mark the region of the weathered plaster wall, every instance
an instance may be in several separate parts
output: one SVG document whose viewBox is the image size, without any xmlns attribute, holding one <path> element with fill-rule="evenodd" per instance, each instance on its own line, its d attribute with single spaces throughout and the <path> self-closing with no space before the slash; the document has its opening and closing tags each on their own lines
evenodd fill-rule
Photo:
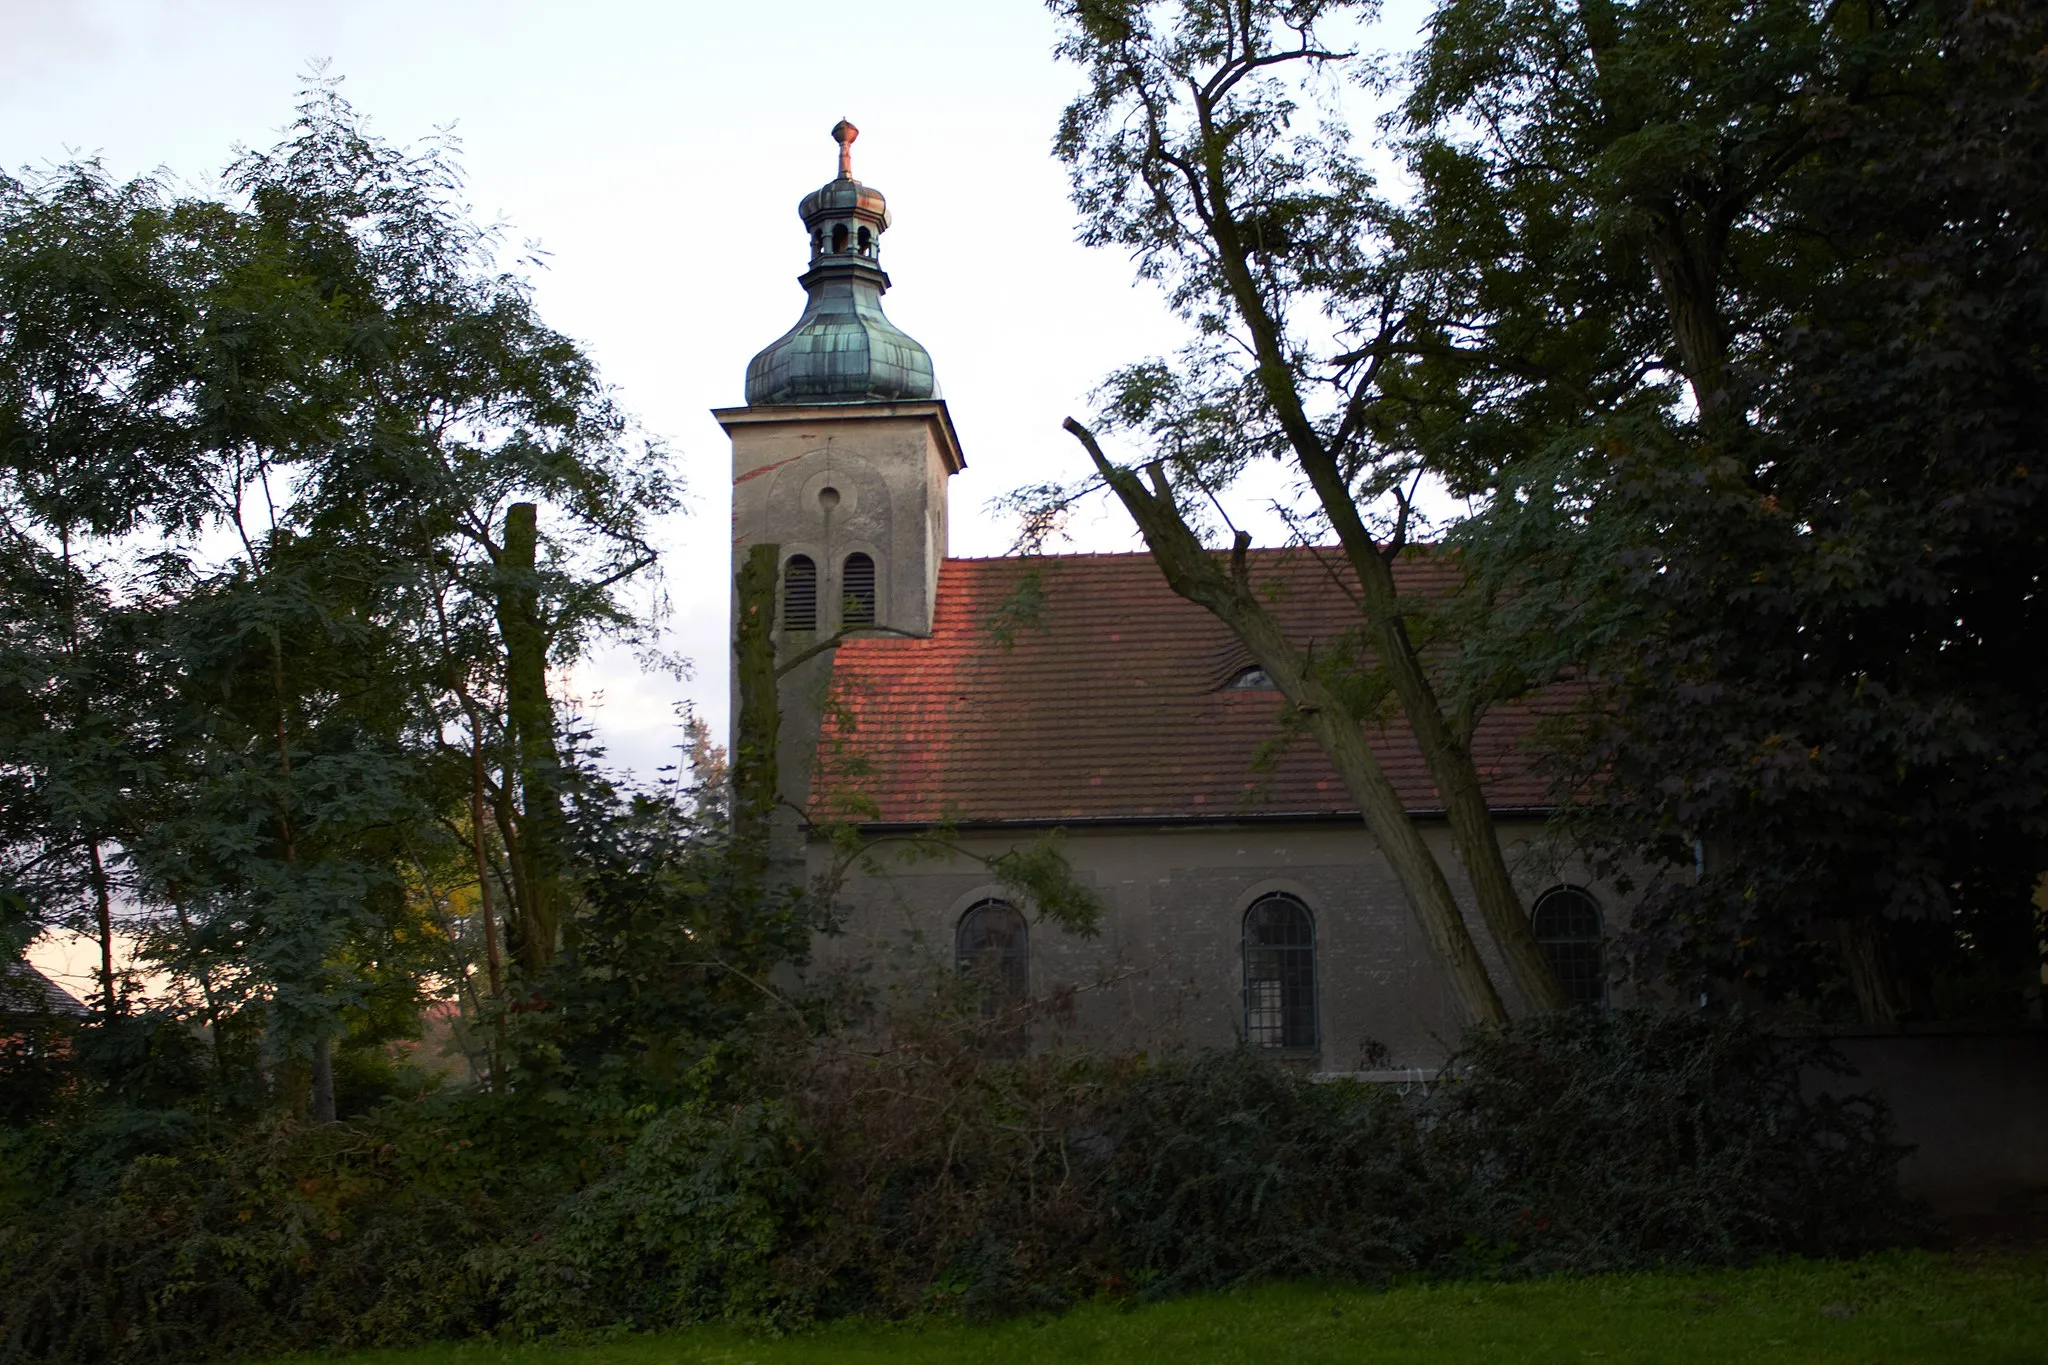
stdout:
<svg viewBox="0 0 2048 1365">
<path fill-rule="evenodd" d="M 1452 1005 L 1392 872 L 1363 824 L 1348 822 L 1249 822 L 1194 826 L 1081 827 L 1068 832 L 1065 849 L 1078 874 L 1108 905 L 1099 938 L 1081 939 L 1036 921 L 1031 928 L 1032 988 L 1039 996 L 1074 987 L 1071 1039 L 1109 1047 L 1230 1044 L 1243 1028 L 1241 919 L 1254 900 L 1274 890 L 1296 895 L 1315 914 L 1321 1049 L 1311 1064 L 1324 1071 L 1431 1066 L 1440 1061 L 1460 1033 Z M 885 842 L 872 852 L 879 871 L 852 875 L 842 894 L 845 932 L 818 942 L 820 965 L 865 963 L 886 979 L 916 961 L 941 969 L 952 962 L 954 929 L 965 910 L 985 896 L 1015 900 L 971 857 L 899 861 Z M 1614 929 L 1620 899 L 1550 847 L 1540 822 L 1529 819 L 1502 829 L 1509 860 L 1527 896 L 1563 882 L 1590 886 Z M 1468 923 L 1504 990 L 1508 986 L 1459 874 L 1447 831 L 1433 827 L 1427 834 L 1467 909 Z M 1034 831 L 969 834 L 957 841 L 965 852 L 987 856 L 1033 841 Z M 814 845 L 812 874 L 825 871 L 830 854 Z"/>
</svg>

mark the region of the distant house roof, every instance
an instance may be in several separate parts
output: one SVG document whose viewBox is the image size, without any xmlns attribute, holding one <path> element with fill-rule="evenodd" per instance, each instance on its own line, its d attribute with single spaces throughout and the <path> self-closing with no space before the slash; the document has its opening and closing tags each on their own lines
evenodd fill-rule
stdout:
<svg viewBox="0 0 2048 1365">
<path fill-rule="evenodd" d="M 1208 817 L 1335 816 L 1357 809 L 1311 735 L 1303 731 L 1282 743 L 1284 701 L 1244 675 L 1254 662 L 1224 624 L 1172 592 L 1148 554 L 947 559 L 942 566 L 931 638 L 864 637 L 840 646 L 812 783 L 813 818 L 887 824 L 1186 820 Z M 1295 639 L 1331 641 L 1358 627 L 1358 613 L 1338 580 L 1345 573 L 1336 550 L 1272 550 L 1252 552 L 1252 578 Z M 1539 709 L 1525 704 L 1495 709 L 1474 739 L 1482 780 L 1496 810 L 1544 806 L 1548 782 L 1531 771 L 1525 746 Z M 1441 805 L 1416 745 L 1398 716 L 1370 741 L 1410 810 L 1433 811 Z M 1396 568 L 1404 592 L 1433 597 L 1455 589 L 1455 569 L 1434 556 L 1412 555 Z"/>
<path fill-rule="evenodd" d="M 29 963 L 17 961 L 10 964 L 0 962 L 0 1014 L 48 1014 L 62 1017 L 85 1018 L 90 1013 L 84 1004 Z"/>
</svg>

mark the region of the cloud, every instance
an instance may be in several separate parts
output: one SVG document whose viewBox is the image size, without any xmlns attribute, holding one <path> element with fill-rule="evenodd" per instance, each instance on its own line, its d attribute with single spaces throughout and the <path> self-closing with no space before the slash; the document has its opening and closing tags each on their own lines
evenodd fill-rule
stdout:
<svg viewBox="0 0 2048 1365">
<path fill-rule="evenodd" d="M 64 70 L 107 58 L 120 47 L 114 28 L 100 21 L 92 6 L 75 0 L 0 0 L 0 80 L 17 87 L 21 76 L 41 76 L 45 82 L 62 74 Z"/>
</svg>

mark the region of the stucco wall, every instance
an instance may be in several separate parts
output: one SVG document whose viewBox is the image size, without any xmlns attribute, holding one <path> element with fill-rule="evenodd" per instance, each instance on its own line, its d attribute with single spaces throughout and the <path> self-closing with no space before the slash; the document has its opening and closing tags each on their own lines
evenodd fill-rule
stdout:
<svg viewBox="0 0 2048 1365">
<path fill-rule="evenodd" d="M 1320 1050 L 1305 1061 L 1326 1072 L 1430 1066 L 1441 1060 L 1460 1033 L 1452 1004 L 1391 870 L 1363 824 L 1341 821 L 1229 823 L 1197 826 L 1083 827 L 1067 831 L 1065 847 L 1078 875 L 1108 906 L 1098 938 L 1083 939 L 1034 921 L 1029 940 L 1034 995 L 1074 988 L 1070 1039 L 1100 1046 L 1226 1045 L 1243 1027 L 1241 934 L 1244 912 L 1259 896 L 1279 890 L 1300 899 L 1315 915 Z M 844 931 L 817 943 L 819 965 L 859 963 L 883 975 L 907 976 L 911 962 L 942 968 L 952 962 L 954 928 L 966 910 L 985 896 L 1014 900 L 970 854 L 988 857 L 1035 840 L 1038 831 L 966 834 L 955 856 L 903 860 L 887 841 L 873 848 L 874 871 L 853 873 L 840 896 Z M 1591 884 L 1582 866 L 1548 845 L 1540 821 L 1508 823 L 1501 831 L 1511 866 L 1528 896 L 1562 882 L 1590 886 L 1613 930 L 1620 902 L 1610 889 Z M 1510 989 L 1462 883 L 1446 830 L 1432 827 L 1427 834 L 1467 909 L 1468 922 L 1504 993 Z M 823 873 L 831 856 L 822 846 L 813 848 L 812 874 Z M 1041 1042 L 1060 1030 L 1048 1024 L 1037 1031 Z"/>
</svg>

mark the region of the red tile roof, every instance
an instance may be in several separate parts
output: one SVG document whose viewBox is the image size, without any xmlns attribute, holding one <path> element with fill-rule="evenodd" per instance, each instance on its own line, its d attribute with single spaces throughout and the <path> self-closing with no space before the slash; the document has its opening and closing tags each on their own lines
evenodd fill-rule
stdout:
<svg viewBox="0 0 2048 1365">
<path fill-rule="evenodd" d="M 812 784 L 814 818 L 883 823 L 1038 821 L 1351 813 L 1355 806 L 1309 733 L 1284 738 L 1279 693 L 1226 687 L 1252 660 L 1221 621 L 1173 593 L 1148 554 L 945 560 L 931 638 L 866 637 L 840 647 Z M 1332 641 L 1357 625 L 1357 614 L 1332 570 L 1343 571 L 1335 550 L 1253 551 L 1252 577 L 1296 640 Z M 1526 745 L 1538 708 L 1500 707 L 1481 725 L 1474 746 L 1495 808 L 1530 808 L 1545 805 L 1547 783 L 1529 770 Z M 1441 805 L 1413 740 L 1397 716 L 1370 741 L 1411 810 L 1435 810 Z M 1435 596 L 1454 590 L 1455 570 L 1441 558 L 1412 554 L 1396 570 L 1404 592 Z"/>
</svg>

